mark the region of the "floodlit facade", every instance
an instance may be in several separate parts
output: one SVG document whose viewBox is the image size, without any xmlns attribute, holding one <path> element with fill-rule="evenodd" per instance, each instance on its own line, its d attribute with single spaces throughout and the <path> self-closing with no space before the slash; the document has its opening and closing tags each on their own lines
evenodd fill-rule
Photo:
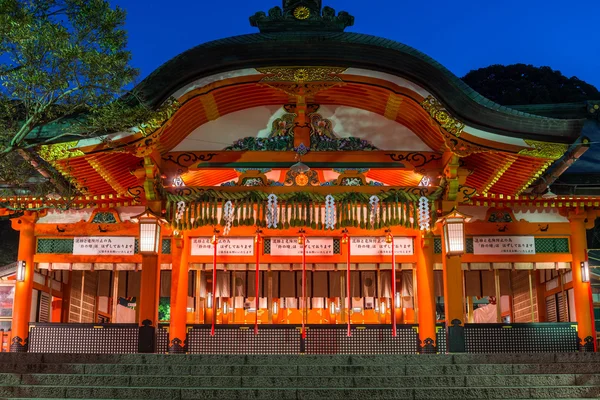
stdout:
<svg viewBox="0 0 600 400">
<path fill-rule="evenodd" d="M 1 285 L 5 350 L 42 352 L 142 352 L 252 354 L 379 354 L 456 352 L 595 351 L 595 334 L 585 232 L 597 218 L 600 199 L 591 195 L 553 195 L 548 186 L 589 149 L 589 132 L 600 132 L 594 104 L 553 105 L 548 116 L 496 105 L 472 90 L 441 65 L 413 48 L 386 39 L 343 31 L 355 18 L 322 5 L 320 0 L 286 0 L 282 6 L 250 17 L 259 33 L 218 40 L 195 47 L 164 64 L 136 88 L 151 105 L 160 110 L 160 117 L 128 132 L 39 146 L 36 154 L 76 186 L 81 194 L 71 199 L 6 196 L 3 215 L 13 215 L 12 227 L 20 232 L 19 260 Z M 55 130 L 39 133 L 41 139 L 56 134 Z"/>
</svg>

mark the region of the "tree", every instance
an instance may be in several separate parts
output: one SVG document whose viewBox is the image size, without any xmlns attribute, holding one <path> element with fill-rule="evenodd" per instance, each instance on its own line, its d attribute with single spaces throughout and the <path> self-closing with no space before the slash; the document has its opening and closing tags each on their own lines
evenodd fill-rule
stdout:
<svg viewBox="0 0 600 400">
<path fill-rule="evenodd" d="M 131 54 L 126 50 L 127 38 L 124 30 L 125 12 L 118 7 L 112 8 L 107 0 L 0 0 L 0 181 L 23 185 L 34 175 L 27 150 L 36 146 L 70 138 L 110 133 L 129 129 L 151 118 L 153 111 L 144 106 L 143 101 L 130 92 L 125 96 L 124 89 L 138 76 L 138 71 L 129 65 Z"/>
<path fill-rule="evenodd" d="M 520 64 L 507 65 L 494 65 L 470 71 L 461 79 L 477 92 L 498 104 L 505 105 L 549 104 L 558 103 L 579 102 L 587 100 L 600 100 L 600 90 L 576 77 L 566 78 L 561 72 L 553 70 L 549 67 L 536 67 L 532 65 Z"/>
</svg>

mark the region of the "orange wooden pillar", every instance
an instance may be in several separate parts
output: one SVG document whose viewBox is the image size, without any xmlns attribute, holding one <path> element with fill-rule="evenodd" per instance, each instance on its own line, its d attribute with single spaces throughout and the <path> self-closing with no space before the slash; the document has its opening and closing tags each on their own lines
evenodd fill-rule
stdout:
<svg viewBox="0 0 600 400">
<path fill-rule="evenodd" d="M 24 281 L 15 283 L 15 291 L 12 326 L 12 342 L 10 346 L 10 352 L 26 352 L 28 345 L 28 337 L 32 298 L 34 271 L 34 256 L 36 249 L 36 240 L 34 234 L 35 223 L 37 216 L 35 213 L 26 212 L 22 217 L 12 220 L 12 227 L 20 232 L 18 251 L 18 260 L 25 261 L 25 268 Z"/>
<path fill-rule="evenodd" d="M 459 321 L 460 326 L 464 324 L 464 298 L 462 272 L 462 257 L 458 255 L 447 256 L 447 246 L 442 236 L 442 254 L 443 264 L 444 294 L 445 320 L 448 327 L 455 321 Z"/>
<path fill-rule="evenodd" d="M 587 350 L 595 351 L 595 335 L 594 322 L 592 316 L 592 305 L 590 297 L 590 282 L 582 283 L 581 263 L 587 260 L 586 253 L 587 249 L 586 228 L 586 221 L 587 213 L 570 216 L 571 235 L 571 250 L 573 259 L 572 266 L 572 277 L 576 317 L 578 325 L 578 335 L 583 348 Z"/>
<path fill-rule="evenodd" d="M 155 343 L 156 331 L 158 324 L 158 311 L 160 288 L 160 253 L 158 254 L 142 254 L 142 265 L 139 306 L 139 312 L 138 314 L 140 327 L 139 352 L 144 353 L 153 353 L 156 349 Z"/>
<path fill-rule="evenodd" d="M 429 235 L 424 237 L 419 234 L 416 239 L 416 245 L 417 263 L 416 267 L 417 283 L 417 289 L 419 336 L 421 341 L 423 353 L 436 353 L 436 320 L 434 292 L 433 248 L 433 238 Z"/>
<path fill-rule="evenodd" d="M 159 283 L 160 285 L 160 271 L 159 256 L 156 254 L 144 254 L 142 257 L 142 266 L 140 292 L 139 311 L 139 321 L 140 325 L 143 325 L 144 321 L 148 321 L 150 326 L 156 326 L 158 319 Z"/>
<path fill-rule="evenodd" d="M 184 232 L 183 237 L 174 237 L 172 245 L 172 272 L 170 298 L 170 319 L 169 342 L 168 353 L 186 353 L 187 317 L 188 281 L 189 277 L 188 266 L 189 240 L 188 236 Z"/>
</svg>

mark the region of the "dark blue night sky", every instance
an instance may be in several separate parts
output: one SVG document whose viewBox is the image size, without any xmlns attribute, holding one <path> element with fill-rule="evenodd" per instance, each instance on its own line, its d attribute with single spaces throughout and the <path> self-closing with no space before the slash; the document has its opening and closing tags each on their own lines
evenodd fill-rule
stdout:
<svg viewBox="0 0 600 400">
<path fill-rule="evenodd" d="M 566 76 L 575 76 L 600 88 L 600 43 L 596 30 L 599 6 L 595 2 L 552 0 L 494 0 L 490 1 L 460 0 L 448 1 L 324 0 L 322 4 L 332 6 L 336 11 L 345 10 L 356 17 L 355 26 L 348 30 L 389 38 L 412 46 L 437 60 L 457 75 L 462 76 L 470 70 L 494 64 L 528 63 L 538 66 L 546 65 L 561 71 Z M 180 53 L 203 42 L 230 36 L 257 32 L 249 25 L 248 17 L 258 11 L 266 11 L 276 5 L 281 6 L 281 0 L 223 0 L 219 1 L 201 0 L 110 0 L 128 11 L 129 46 L 133 54 L 133 65 L 141 70 L 142 79 L 163 63 Z"/>
</svg>

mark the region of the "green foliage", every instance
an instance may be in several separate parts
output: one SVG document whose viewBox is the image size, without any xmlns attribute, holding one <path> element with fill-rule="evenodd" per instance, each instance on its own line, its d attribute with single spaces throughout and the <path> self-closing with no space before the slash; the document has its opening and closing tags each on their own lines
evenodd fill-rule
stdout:
<svg viewBox="0 0 600 400">
<path fill-rule="evenodd" d="M 159 305 L 158 314 L 159 321 L 170 321 L 170 297 L 160 297 L 159 301 Z"/>
<path fill-rule="evenodd" d="M 285 136 L 274 136 L 267 138 L 246 137 L 237 141 L 231 146 L 228 147 L 224 150 L 233 151 L 288 151 L 293 149 L 293 136 Z"/>
<path fill-rule="evenodd" d="M 0 0 L 0 151 L 3 155 L 0 159 L 0 181 L 11 181 L 14 177 L 5 169 L 12 169 L 12 175 L 31 176 L 31 168 L 14 168 L 13 159 L 6 155 L 16 149 L 26 149 L 39 144 L 125 130 L 151 118 L 153 114 L 133 92 L 124 97 L 123 88 L 132 83 L 138 74 L 137 70 L 129 66 L 131 55 L 126 49 L 127 39 L 124 27 L 125 13 L 120 7 L 112 8 L 107 0 Z"/>
<path fill-rule="evenodd" d="M 312 135 L 311 138 L 310 149 L 314 151 L 364 151 L 379 150 L 366 140 L 354 137 L 342 138 L 331 138 L 326 136 Z"/>
<path fill-rule="evenodd" d="M 285 136 L 274 136 L 267 138 L 246 137 L 237 141 L 231 146 L 228 147 L 224 150 L 233 151 L 288 151 L 293 150 L 293 135 L 287 135 Z M 343 138 L 331 138 L 326 136 L 312 135 L 311 140 L 310 149 L 314 151 L 354 151 L 379 150 L 369 142 L 355 137 Z"/>
<path fill-rule="evenodd" d="M 549 67 L 536 67 L 532 65 L 520 64 L 506 65 L 492 65 L 488 67 L 470 71 L 461 79 L 481 95 L 501 105 L 549 104 L 575 102 L 600 99 L 600 90 L 576 77 L 566 78 L 561 72 L 553 70 Z"/>
</svg>

